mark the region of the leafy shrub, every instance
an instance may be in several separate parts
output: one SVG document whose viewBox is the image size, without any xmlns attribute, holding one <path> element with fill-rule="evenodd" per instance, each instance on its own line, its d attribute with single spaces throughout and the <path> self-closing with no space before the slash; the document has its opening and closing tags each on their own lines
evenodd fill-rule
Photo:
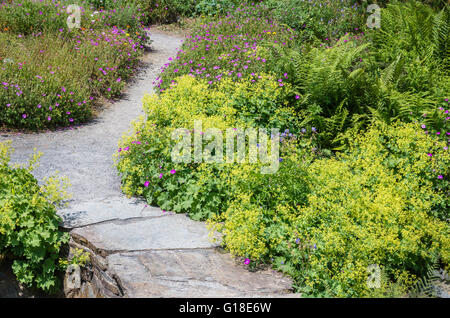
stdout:
<svg viewBox="0 0 450 318">
<path fill-rule="evenodd" d="M 296 169 L 300 169 L 299 179 L 274 177 L 275 183 L 259 183 L 255 173 L 241 169 L 236 184 L 244 184 L 237 187 L 227 210 L 214 226 L 225 234 L 224 243 L 230 251 L 237 255 L 263 261 L 271 260 L 277 268 L 291 275 L 296 281 L 295 286 L 306 295 L 340 297 L 354 297 L 369 296 L 376 292 L 379 297 L 399 287 L 403 293 L 421 276 L 426 274 L 427 267 L 434 262 L 432 255 L 438 254 L 444 264 L 449 265 L 449 253 L 448 224 L 438 220 L 448 218 L 448 186 L 438 176 L 443 175 L 448 179 L 449 155 L 446 143 L 420 132 L 414 124 L 396 124 L 392 126 L 382 124 L 371 128 L 365 135 L 357 136 L 350 149 L 334 158 L 316 160 L 312 163 L 303 155 L 294 160 Z M 378 291 L 371 291 L 366 283 L 368 276 L 367 269 L 372 263 L 381 266 L 386 278 Z M 288 201 L 289 193 L 295 193 L 296 201 Z M 270 199 L 270 204 L 266 204 L 265 196 Z M 426 154 L 433 150 L 433 158 Z M 285 169 L 282 164 L 280 173 Z"/>
<path fill-rule="evenodd" d="M 180 16 L 190 16 L 194 13 L 196 0 L 133 0 L 139 7 L 141 9 L 143 22 L 147 25 L 149 24 L 162 23 L 167 23 L 176 22 Z"/>
<path fill-rule="evenodd" d="M 342 36 L 346 33 L 355 31 L 363 25 L 363 7 L 353 0 L 336 1 L 324 0 L 315 0 L 311 1 L 299 0 L 273 0 L 266 3 L 274 9 L 274 16 L 277 21 L 297 30 L 301 32 L 300 40 L 312 40 L 317 38 L 322 40 L 326 38 L 338 38 Z"/>
<path fill-rule="evenodd" d="M 445 99 L 450 89 L 447 68 L 446 41 L 448 25 L 448 7 L 437 13 L 415 1 L 407 4 L 389 5 L 386 9 L 382 9 L 383 21 L 382 30 L 372 30 L 368 34 L 346 35 L 336 42 L 326 41 L 319 46 L 304 46 L 301 51 L 285 49 L 270 67 L 278 72 L 288 74 L 287 81 L 294 85 L 300 97 L 296 107 L 303 121 L 319 129 L 321 146 L 339 149 L 345 145 L 345 133 L 349 128 L 356 129 L 364 128 L 374 120 L 380 120 L 389 123 L 398 119 L 409 122 L 416 121 L 427 116 L 427 125 L 439 130 L 442 124 L 438 109 L 439 101 Z M 396 21 L 402 21 L 402 26 Z"/>
<path fill-rule="evenodd" d="M 430 8 L 415 1 L 409 1 L 405 4 L 397 3 L 388 5 L 386 9 L 382 9 L 383 22 L 380 29 L 368 30 L 368 37 L 373 46 L 373 54 L 378 67 L 383 69 L 391 65 L 390 82 L 396 83 L 396 89 L 402 92 L 408 90 L 430 92 L 440 98 L 446 97 L 450 88 L 450 82 L 448 78 L 449 60 L 450 9 L 448 5 L 437 13 Z"/>
<path fill-rule="evenodd" d="M 67 180 L 56 176 L 46 179 L 44 185 L 40 186 L 31 173 L 32 169 L 36 165 L 39 156 L 35 155 L 31 160 L 28 167 L 9 167 L 9 160 L 10 150 L 8 144 L 0 143 L 0 253 L 13 258 L 13 271 L 20 283 L 30 286 L 35 286 L 48 292 L 57 287 L 57 276 L 59 252 L 62 244 L 68 242 L 68 235 L 58 230 L 60 219 L 56 214 L 56 206 L 69 197 L 65 191 L 67 187 Z"/>
<path fill-rule="evenodd" d="M 229 190 L 226 181 L 232 164 L 210 164 L 202 163 L 176 164 L 172 161 L 171 152 L 177 142 L 170 137 L 175 128 L 185 128 L 188 132 L 192 132 L 195 120 L 203 120 L 203 130 L 210 128 L 217 128 L 224 131 L 228 128 L 265 127 L 288 129 L 293 125 L 292 109 L 282 104 L 289 92 L 289 87 L 280 87 L 273 77 L 261 74 L 261 79 L 254 83 L 248 81 L 236 82 L 226 79 L 215 89 L 207 89 L 208 85 L 205 81 L 186 76 L 179 78 L 173 88 L 160 96 L 145 96 L 144 107 L 148 119 L 137 122 L 131 134 L 122 139 L 117 157 L 117 166 L 122 178 L 123 190 L 127 195 L 143 195 L 150 204 L 155 204 L 167 210 L 188 213 L 195 219 L 205 219 L 221 212 L 226 204 Z M 283 112 L 292 116 L 280 116 Z"/>
<path fill-rule="evenodd" d="M 202 0 L 197 3 L 196 7 L 196 13 L 202 15 L 215 15 L 224 14 L 229 11 L 230 11 L 237 5 L 241 3 L 241 1 L 231 0 Z"/>
</svg>

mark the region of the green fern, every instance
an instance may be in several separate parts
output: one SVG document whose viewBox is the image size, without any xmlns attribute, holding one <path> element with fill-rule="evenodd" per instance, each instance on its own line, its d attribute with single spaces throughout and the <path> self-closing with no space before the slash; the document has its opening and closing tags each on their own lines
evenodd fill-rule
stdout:
<svg viewBox="0 0 450 318">
<path fill-rule="evenodd" d="M 428 267 L 427 272 L 425 276 L 421 278 L 420 277 L 410 293 L 412 297 L 430 297 L 434 298 L 439 296 L 436 289 L 436 283 L 440 282 L 439 269 L 439 259 L 435 257 L 435 261 Z"/>
</svg>

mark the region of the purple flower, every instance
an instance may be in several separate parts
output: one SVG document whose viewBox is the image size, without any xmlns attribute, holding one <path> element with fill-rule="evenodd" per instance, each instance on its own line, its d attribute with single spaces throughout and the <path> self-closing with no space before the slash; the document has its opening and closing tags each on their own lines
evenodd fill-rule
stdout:
<svg viewBox="0 0 450 318">
<path fill-rule="evenodd" d="M 249 265 L 250 263 L 250 259 L 246 258 L 248 259 L 245 259 L 244 263 L 245 265 Z"/>
<path fill-rule="evenodd" d="M 443 179 L 443 177 L 444 176 L 440 175 L 439 174 L 438 179 Z"/>
<path fill-rule="evenodd" d="M 24 119 L 28 118 L 27 117 L 27 114 L 23 114 L 22 117 Z"/>
<path fill-rule="evenodd" d="M 172 175 L 176 173 L 176 172 L 177 171 L 172 169 L 170 172 Z"/>
<path fill-rule="evenodd" d="M 149 187 L 150 182 L 148 181 L 147 180 L 144 184 L 145 187 Z"/>
</svg>

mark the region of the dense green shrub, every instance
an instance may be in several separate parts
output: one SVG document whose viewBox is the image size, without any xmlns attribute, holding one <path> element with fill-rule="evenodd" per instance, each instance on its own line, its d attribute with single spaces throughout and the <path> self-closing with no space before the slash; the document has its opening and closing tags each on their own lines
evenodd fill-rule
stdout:
<svg viewBox="0 0 450 318">
<path fill-rule="evenodd" d="M 360 129 L 366 127 L 372 120 L 381 120 L 387 123 L 400 119 L 404 121 L 416 121 L 426 116 L 428 126 L 441 130 L 443 122 L 438 110 L 439 103 L 448 97 L 450 89 L 450 79 L 448 75 L 448 44 L 449 14 L 448 7 L 436 12 L 417 2 L 409 2 L 389 6 L 382 10 L 383 22 L 381 30 L 375 29 L 365 34 L 347 35 L 335 42 L 327 41 L 319 46 L 306 45 L 300 50 L 280 50 L 279 58 L 269 66 L 279 73 L 288 73 L 287 81 L 293 84 L 301 98 L 296 108 L 305 123 L 309 123 L 319 129 L 321 146 L 338 148 L 343 146 L 347 129 Z"/>
<path fill-rule="evenodd" d="M 197 14 L 206 15 L 217 15 L 224 14 L 227 12 L 232 11 L 233 8 L 241 3 L 242 3 L 242 1 L 232 0 L 200 0 L 196 5 L 196 12 Z"/>
<path fill-rule="evenodd" d="M 0 142 L 0 253 L 13 259 L 12 269 L 19 282 L 28 286 L 35 286 L 48 292 L 58 287 L 56 273 L 58 269 L 58 262 L 61 245 L 68 241 L 68 235 L 58 229 L 60 219 L 56 214 L 56 207 L 69 197 L 65 191 L 67 187 L 67 180 L 56 176 L 46 179 L 44 185 L 40 186 L 31 173 L 32 169 L 37 164 L 38 154 L 31 159 L 28 167 L 9 167 L 9 161 L 10 149 L 8 144 Z"/>
<path fill-rule="evenodd" d="M 449 254 L 448 223 L 437 220 L 436 216 L 444 220 L 448 218 L 448 180 L 450 157 L 446 144 L 418 130 L 416 124 L 400 124 L 390 125 L 380 124 L 373 127 L 364 135 L 356 136 L 349 150 L 333 158 L 316 160 L 311 164 L 308 154 L 290 158 L 295 164 L 288 163 L 287 169 L 294 167 L 298 179 L 270 176 L 270 182 L 258 182 L 262 177 L 253 170 L 243 167 L 235 173 L 235 191 L 230 194 L 232 201 L 224 214 L 216 220 L 215 228 L 225 234 L 223 243 L 235 254 L 255 260 L 272 260 L 276 267 L 291 275 L 296 281 L 295 286 L 307 295 L 337 297 L 387 296 L 395 290 L 404 294 L 435 260 L 432 256 L 438 254 L 445 265 L 449 264 Z M 367 267 L 372 264 L 378 264 L 383 272 L 381 289 L 371 290 L 367 284 Z M 283 173 L 284 160 L 279 173 Z"/>
<path fill-rule="evenodd" d="M 364 7 L 353 0 L 336 1 L 324 0 L 315 0 L 311 1 L 301 0 L 273 0 L 265 2 L 273 9 L 276 20 L 302 33 L 298 40 L 312 40 L 316 38 L 323 40 L 326 38 L 331 39 L 338 38 L 349 32 L 357 31 L 364 23 Z"/>
<path fill-rule="evenodd" d="M 132 0 L 141 10 L 142 20 L 146 25 L 158 23 L 169 23 L 176 22 L 180 16 L 191 16 L 195 11 L 195 3 L 198 1 L 192 0 Z"/>
<path fill-rule="evenodd" d="M 172 161 L 171 152 L 177 141 L 171 139 L 171 132 L 177 128 L 184 128 L 188 131 L 192 131 L 195 120 L 202 120 L 204 132 L 207 128 L 218 128 L 224 131 L 228 128 L 265 127 L 278 128 L 282 131 L 296 127 L 294 110 L 283 104 L 290 92 L 288 86 L 280 87 L 277 81 L 272 77 L 262 74 L 260 80 L 254 83 L 250 81 L 236 82 L 226 79 L 219 84 L 215 90 L 208 89 L 208 84 L 203 80 L 198 80 L 188 76 L 179 78 L 173 88 L 160 96 L 145 96 L 144 101 L 144 108 L 148 118 L 136 123 L 132 133 L 122 140 L 118 154 L 117 166 L 122 178 L 123 190 L 127 195 L 143 195 L 150 204 L 155 204 L 167 210 L 186 213 L 195 219 L 206 219 L 219 213 L 225 208 L 229 188 L 226 182 L 232 164 L 198 164 L 193 162 L 188 164 L 177 164 Z"/>
</svg>

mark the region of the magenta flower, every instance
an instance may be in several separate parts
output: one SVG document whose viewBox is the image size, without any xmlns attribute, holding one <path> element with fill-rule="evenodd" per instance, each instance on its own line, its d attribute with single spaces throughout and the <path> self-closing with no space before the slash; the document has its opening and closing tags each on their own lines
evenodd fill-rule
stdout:
<svg viewBox="0 0 450 318">
<path fill-rule="evenodd" d="M 150 182 L 148 181 L 147 180 L 144 184 L 145 187 L 149 187 Z"/>
<path fill-rule="evenodd" d="M 160 173 L 159 178 L 162 179 L 163 175 L 163 173 Z"/>
<path fill-rule="evenodd" d="M 248 259 L 245 259 L 244 263 L 245 265 L 249 265 L 250 263 L 250 259 L 246 258 Z"/>
<path fill-rule="evenodd" d="M 22 118 L 26 119 L 27 118 L 27 114 L 24 114 L 23 113 Z"/>
<path fill-rule="evenodd" d="M 171 170 L 170 172 L 172 175 L 176 173 L 176 170 Z"/>
<path fill-rule="evenodd" d="M 443 177 L 444 176 L 440 175 L 439 174 L 438 179 L 443 179 Z"/>
</svg>

